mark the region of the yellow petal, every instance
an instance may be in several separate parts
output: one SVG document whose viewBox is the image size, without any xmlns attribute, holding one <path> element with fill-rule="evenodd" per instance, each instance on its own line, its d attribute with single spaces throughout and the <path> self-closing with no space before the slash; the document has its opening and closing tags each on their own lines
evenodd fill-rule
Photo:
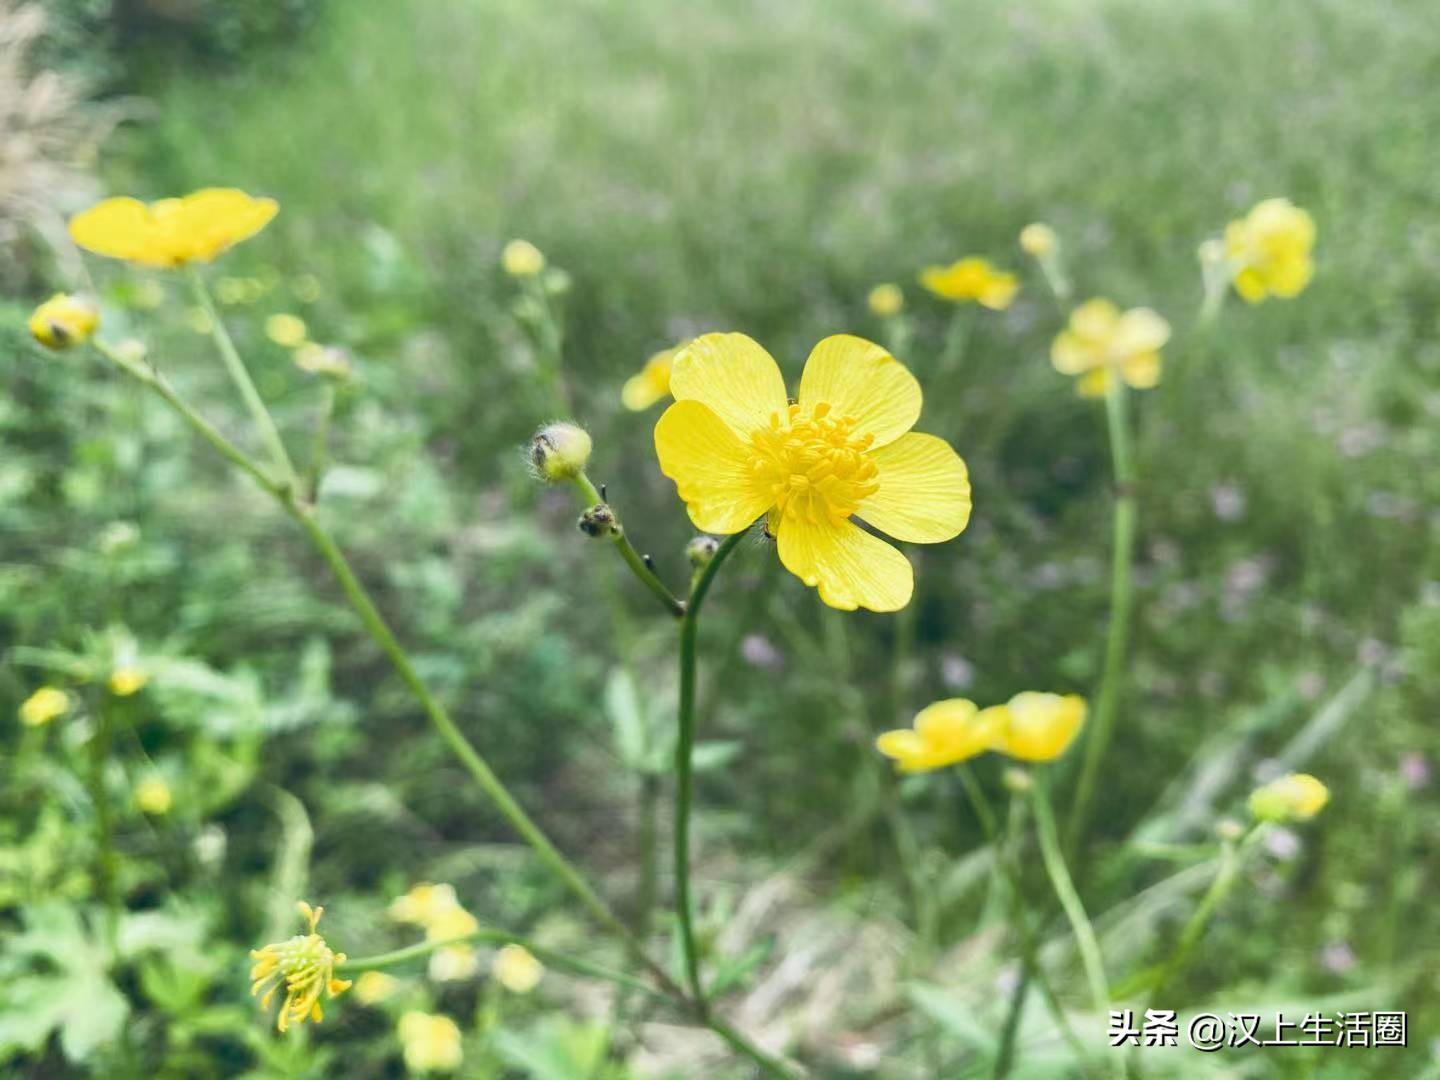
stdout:
<svg viewBox="0 0 1440 1080">
<path fill-rule="evenodd" d="M 1076 384 L 1076 391 L 1080 396 L 1092 398 L 1105 396 L 1109 387 L 1112 373 L 1109 367 L 1103 366 L 1095 368 L 1079 378 Z"/>
<path fill-rule="evenodd" d="M 104 256 L 135 261 L 147 261 L 152 249 L 153 228 L 148 207 L 135 198 L 117 197 L 105 200 L 73 217 L 69 223 L 69 234 L 80 247 Z"/>
<path fill-rule="evenodd" d="M 880 753 L 890 758 L 902 761 L 917 757 L 925 752 L 925 742 L 915 731 L 907 729 L 899 729 L 885 732 L 878 736 L 875 744 Z"/>
<path fill-rule="evenodd" d="M 643 411 L 669 394 L 671 369 L 675 350 L 666 350 L 652 356 L 641 371 L 627 380 L 622 389 L 622 404 L 632 411 Z"/>
<path fill-rule="evenodd" d="M 915 732 L 928 743 L 942 741 L 957 731 L 962 730 L 978 715 L 979 709 L 973 702 L 966 699 L 954 698 L 932 703 L 917 714 L 913 722 Z"/>
<path fill-rule="evenodd" d="M 1162 365 L 1160 353 L 1150 352 L 1131 357 L 1120 364 L 1120 373 L 1125 383 L 1137 389 L 1148 389 L 1158 385 Z"/>
<path fill-rule="evenodd" d="M 896 539 L 908 542 L 939 543 L 957 536 L 967 525 L 971 510 L 971 491 L 966 465 L 949 444 L 934 435 L 911 432 L 869 455 L 879 469 L 879 490 L 860 503 L 857 514 L 869 524 Z"/>
<path fill-rule="evenodd" d="M 1244 300 L 1254 305 L 1264 300 L 1268 294 L 1268 289 L 1264 278 L 1259 271 L 1252 268 L 1246 268 L 1237 272 L 1234 278 L 1234 283 L 1236 290 Z"/>
<path fill-rule="evenodd" d="M 904 555 L 887 543 L 867 533 L 848 520 L 836 525 L 828 521 L 818 524 L 798 516 L 787 516 L 779 523 L 778 552 L 783 565 L 808 585 L 818 587 L 820 598 L 828 605 L 845 611 L 862 607 L 879 612 L 900 610 L 909 602 L 913 589 L 913 570 Z"/>
<path fill-rule="evenodd" d="M 1102 362 L 1099 353 L 1093 344 L 1084 340 L 1072 330 L 1067 329 L 1060 332 L 1053 341 L 1051 351 L 1052 364 L 1059 373 L 1069 375 L 1079 375 L 1092 369 Z"/>
<path fill-rule="evenodd" d="M 771 414 L 786 410 L 788 400 L 783 378 L 776 362 L 758 343 L 745 335 L 736 333 L 716 333 L 701 336 L 684 348 L 674 359 L 670 380 L 670 390 L 677 401 L 696 401 L 706 406 L 742 438 L 746 438 L 756 429 L 768 426 Z"/>
<path fill-rule="evenodd" d="M 179 248 L 186 261 L 208 261 L 235 244 L 256 234 L 272 220 L 278 211 L 278 204 L 271 198 L 255 198 L 243 191 L 231 188 L 208 188 L 193 193 L 182 198 L 175 228 L 178 234 Z"/>
<path fill-rule="evenodd" d="M 809 356 L 802 376 L 798 398 L 802 406 L 810 407 L 823 402 L 829 403 L 836 414 L 854 417 L 856 433 L 873 435 L 876 448 L 892 442 L 913 427 L 921 412 L 922 393 L 918 382 L 908 369 L 879 345 L 851 335 L 834 335 L 819 342 Z"/>
<path fill-rule="evenodd" d="M 773 494 L 756 484 L 745 442 L 709 408 L 698 401 L 686 400 L 672 403 L 656 424 L 654 438 L 661 471 L 675 482 L 680 498 L 685 502 L 692 521 L 700 531 L 722 534 L 738 533 L 749 526 L 773 504 Z"/>
<path fill-rule="evenodd" d="M 1171 327 L 1165 319 L 1149 308 L 1137 308 L 1125 312 L 1116 324 L 1111 347 L 1112 355 L 1116 357 L 1127 357 L 1138 353 L 1156 352 L 1164 346 L 1170 337 Z"/>
<path fill-rule="evenodd" d="M 982 288 L 977 298 L 982 305 L 993 310 L 1004 310 L 1010 306 L 1018 290 L 1018 281 L 1014 275 L 1006 272 L 996 272 L 991 275 Z"/>
<path fill-rule="evenodd" d="M 1270 278 L 1270 286 L 1276 296 L 1283 298 L 1292 298 L 1299 294 L 1308 284 L 1313 274 L 1313 264 L 1309 258 L 1292 258 L 1279 261 L 1273 268 Z"/>
<path fill-rule="evenodd" d="M 1042 762 L 1054 760 L 1067 750 L 1078 734 L 1086 717 L 1086 702 L 1077 695 L 1064 696 L 1048 693 L 1024 692 L 1013 697 L 1007 705 L 1008 718 L 996 748 L 1008 755 L 1025 761 Z"/>
<path fill-rule="evenodd" d="M 1119 310 L 1113 302 L 1102 298 L 1096 298 L 1083 303 L 1072 312 L 1069 322 L 1070 329 L 1084 340 L 1092 343 L 1108 341 L 1113 334 L 1120 317 Z"/>
</svg>

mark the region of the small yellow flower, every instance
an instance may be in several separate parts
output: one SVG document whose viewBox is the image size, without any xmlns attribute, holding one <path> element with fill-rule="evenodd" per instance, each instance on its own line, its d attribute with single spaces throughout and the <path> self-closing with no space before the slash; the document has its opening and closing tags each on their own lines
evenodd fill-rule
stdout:
<svg viewBox="0 0 1440 1080">
<path fill-rule="evenodd" d="M 362 973 L 355 981 L 354 998 L 364 1005 L 373 1005 L 383 1002 L 392 996 L 400 986 L 399 980 L 381 971 L 373 970 Z"/>
<path fill-rule="evenodd" d="M 134 796 L 136 806 L 144 813 L 154 816 L 167 815 L 173 804 L 173 796 L 170 788 L 162 777 L 153 774 L 143 779 L 137 787 Z"/>
<path fill-rule="evenodd" d="M 1050 762 L 1064 754 L 1079 733 L 1086 717 L 1087 707 L 1084 699 L 1076 695 L 1063 696 L 1051 693 L 1021 692 L 996 710 L 999 721 L 994 733 L 993 749 L 1017 759 L 1032 762 Z"/>
<path fill-rule="evenodd" d="M 956 698 L 936 702 L 922 710 L 915 718 L 913 728 L 888 731 L 877 737 L 876 747 L 882 754 L 894 760 L 902 773 L 928 772 L 967 760 L 991 749 L 1003 718 L 1001 709 L 992 708 L 981 710 L 970 700 Z"/>
<path fill-rule="evenodd" d="M 197 262 L 208 262 L 227 249 L 261 231 L 278 212 L 278 204 L 270 198 L 255 198 L 236 188 L 206 188 L 180 198 L 170 198 L 147 204 L 129 197 L 109 198 L 70 219 L 69 234 L 79 246 L 98 254 L 144 266 L 174 268 Z"/>
<path fill-rule="evenodd" d="M 310 374 L 319 375 L 340 382 L 348 381 L 354 373 L 348 354 L 339 347 L 322 345 L 312 342 L 305 342 L 295 349 L 292 355 L 295 363 L 300 369 Z"/>
<path fill-rule="evenodd" d="M 45 686 L 36 691 L 19 707 L 19 716 L 23 724 L 32 727 L 42 726 L 64 715 L 70 707 L 70 697 L 63 691 L 55 687 Z"/>
<path fill-rule="evenodd" d="M 464 979 L 474 976 L 479 969 L 479 961 L 473 946 L 463 941 L 438 950 L 430 956 L 428 971 L 431 979 L 438 982 Z M 480 926 L 472 914 L 458 906 L 435 914 L 425 923 L 426 937 L 428 941 L 451 941 L 474 933 Z"/>
<path fill-rule="evenodd" d="M 940 298 L 956 302 L 974 301 L 992 310 L 1003 310 L 1009 307 L 1018 289 L 1018 282 L 1013 274 L 998 270 L 984 258 L 966 257 L 947 266 L 933 265 L 924 269 L 918 277 L 922 286 Z"/>
<path fill-rule="evenodd" d="M 528 950 L 517 944 L 507 944 L 497 951 L 492 964 L 492 975 L 506 989 L 515 994 L 529 994 L 541 980 L 545 971 L 543 964 Z"/>
<path fill-rule="evenodd" d="M 463 1061 L 462 1037 L 458 1025 L 447 1016 L 411 1010 L 403 1014 L 398 1025 L 398 1034 L 402 1044 L 405 1063 L 411 1072 L 446 1071 L 457 1069 Z"/>
<path fill-rule="evenodd" d="M 900 287 L 893 283 L 885 283 L 876 286 L 868 293 L 867 302 L 870 312 L 880 318 L 888 318 L 898 314 L 904 307 L 904 296 Z"/>
<path fill-rule="evenodd" d="M 265 334 L 271 341 L 285 348 L 295 349 L 306 343 L 308 331 L 305 321 L 298 316 L 290 313 L 277 313 L 269 316 L 265 322 Z"/>
<path fill-rule="evenodd" d="M 1019 244 L 1026 253 L 1038 259 L 1050 256 L 1058 249 L 1059 241 L 1056 233 L 1051 227 L 1043 223 L 1033 223 L 1024 227 L 1019 234 Z"/>
<path fill-rule="evenodd" d="M 460 907 L 457 895 L 451 884 L 420 883 L 412 887 L 406 894 L 393 900 L 387 910 L 390 917 L 396 921 L 410 923 L 424 927 L 449 912 Z"/>
<path fill-rule="evenodd" d="M 1309 213 L 1293 205 L 1288 199 L 1274 198 L 1260 202 L 1242 219 L 1230 223 L 1226 228 L 1225 245 L 1236 291 L 1249 303 L 1257 303 L 1272 295 L 1281 298 L 1294 298 L 1305 288 L 1313 274 L 1312 250 L 1316 232 L 1314 220 Z"/>
<path fill-rule="evenodd" d="M 97 307 L 88 301 L 70 294 L 59 293 L 37 307 L 29 318 L 28 327 L 36 341 L 48 348 L 56 350 L 68 349 L 85 343 L 92 337 L 100 322 L 100 315 Z"/>
<path fill-rule="evenodd" d="M 1077 389 L 1082 396 L 1104 396 L 1114 375 L 1130 386 L 1139 389 L 1155 387 L 1162 371 L 1160 350 L 1169 339 L 1171 326 L 1160 316 L 1149 308 L 1130 309 L 1122 314 L 1112 302 L 1104 299 L 1093 299 L 1075 308 L 1070 317 L 1068 327 L 1055 337 L 1051 352 L 1053 367 L 1062 374 L 1078 376 Z"/>
<path fill-rule="evenodd" d="M 514 277 L 535 277 L 544 270 L 546 263 L 543 253 L 528 241 L 517 239 L 507 243 L 502 251 L 501 259 L 502 267 L 506 273 Z"/>
<path fill-rule="evenodd" d="M 653 435 L 662 472 L 673 480 L 695 527 L 706 534 L 738 534 L 764 514 L 783 566 L 818 590 L 823 603 L 845 610 L 895 611 L 908 604 L 913 590 L 913 570 L 903 553 L 855 524 L 855 517 L 902 542 L 937 543 L 953 539 L 967 526 L 971 505 L 967 466 L 944 439 L 910 431 L 920 415 L 923 394 L 913 375 L 880 346 L 847 334 L 825 338 L 809 355 L 793 405 L 777 364 L 759 344 L 742 334 L 707 334 L 683 349 L 674 361 L 670 387 L 676 399 L 659 419 Z"/>
<path fill-rule="evenodd" d="M 1326 786 L 1311 774 L 1292 773 L 1269 782 L 1252 793 L 1249 800 L 1251 814 L 1259 821 L 1282 823 L 1308 820 L 1316 815 L 1329 802 L 1329 792 Z"/>
<path fill-rule="evenodd" d="M 670 377 L 674 358 L 683 346 L 658 352 L 650 357 L 640 372 L 628 379 L 623 386 L 621 396 L 623 406 L 633 411 L 643 411 L 670 394 Z"/>
<path fill-rule="evenodd" d="M 333 999 L 351 986 L 350 981 L 335 977 L 335 968 L 345 962 L 345 954 L 333 952 L 316 928 L 324 910 L 302 901 L 297 904 L 297 909 L 308 924 L 308 932 L 250 952 L 251 958 L 256 961 L 251 971 L 252 995 L 265 991 L 260 1003 L 261 1011 L 268 1011 L 275 992 L 283 985 L 285 992 L 277 1020 L 277 1029 L 283 1033 L 291 1023 L 302 1024 L 308 1020 L 320 1021 L 324 1018 L 320 999 L 323 992 Z"/>
<path fill-rule="evenodd" d="M 584 471 L 593 448 L 591 437 L 580 427 L 567 423 L 549 424 L 537 433 L 532 440 L 530 448 L 531 461 L 542 478 L 552 483 L 574 479 Z"/>
<path fill-rule="evenodd" d="M 122 697 L 131 696 L 138 692 L 148 684 L 150 677 L 148 673 L 136 666 L 122 666 L 113 671 L 108 680 L 108 687 L 113 694 Z"/>
</svg>

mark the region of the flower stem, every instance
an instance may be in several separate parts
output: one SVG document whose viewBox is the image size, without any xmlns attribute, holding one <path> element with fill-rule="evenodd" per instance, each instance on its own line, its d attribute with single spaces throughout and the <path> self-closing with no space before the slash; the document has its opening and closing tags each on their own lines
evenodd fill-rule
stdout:
<svg viewBox="0 0 1440 1080">
<path fill-rule="evenodd" d="M 110 758 L 112 737 L 111 705 L 103 690 L 95 712 L 95 728 L 90 741 L 90 766 L 89 785 L 95 815 L 96 845 L 95 879 L 96 891 L 105 905 L 105 938 L 113 959 L 117 939 L 120 909 L 117 881 L 118 862 L 114 841 L 114 814 L 105 775 Z"/>
<path fill-rule="evenodd" d="M 631 571 L 662 604 L 670 614 L 678 618 L 685 614 L 686 604 L 675 596 L 633 547 L 617 515 L 616 520 L 617 528 L 612 534 L 612 542 Z M 591 507 L 604 502 L 598 490 L 586 474 L 582 473 L 573 480 L 586 508 Z"/>
<path fill-rule="evenodd" d="M 1119 377 L 1112 377 L 1106 395 L 1106 408 L 1115 487 L 1110 610 L 1103 669 L 1094 722 L 1086 742 L 1085 755 L 1067 829 L 1066 850 L 1071 860 L 1077 855 L 1085 830 L 1103 760 L 1113 731 L 1123 679 L 1132 603 L 1132 565 L 1136 520 L 1134 471 L 1127 414 L 1127 389 Z"/>
<path fill-rule="evenodd" d="M 1109 1011 L 1110 995 L 1098 941 L 1069 873 L 1058 842 L 1057 833 L 1044 778 L 1038 775 L 1032 788 L 1032 805 L 1036 820 L 1038 838 L 1042 860 L 1053 887 L 1074 933 L 1095 1008 L 1102 1016 Z"/>
<path fill-rule="evenodd" d="M 690 994 L 703 1016 L 708 1015 L 708 1006 L 699 969 L 699 956 L 693 925 L 690 889 L 690 818 L 693 789 L 692 762 L 695 731 L 696 670 L 699 616 L 702 603 L 721 565 L 746 534 L 742 532 L 726 537 L 708 564 L 696 575 L 682 619 L 680 641 L 680 678 L 678 712 L 678 735 L 675 760 L 676 796 L 674 847 L 675 904 Z"/>
<path fill-rule="evenodd" d="M 305 474 L 304 496 L 311 504 L 317 500 L 328 462 L 330 432 L 336 397 L 335 387 L 328 382 L 322 387 L 322 396 L 313 438 L 311 456 Z"/>
</svg>

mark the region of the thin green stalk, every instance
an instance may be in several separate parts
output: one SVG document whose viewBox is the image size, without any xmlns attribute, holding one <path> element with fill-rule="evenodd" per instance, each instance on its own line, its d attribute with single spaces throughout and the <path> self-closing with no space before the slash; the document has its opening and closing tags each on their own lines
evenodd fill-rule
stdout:
<svg viewBox="0 0 1440 1080">
<path fill-rule="evenodd" d="M 114 839 L 114 814 L 105 775 L 111 753 L 112 732 L 111 703 L 102 689 L 98 707 L 94 710 L 95 728 L 90 741 L 90 762 L 89 785 L 95 814 L 96 848 L 95 879 L 96 891 L 105 905 L 105 938 L 112 955 L 116 946 L 120 913 L 120 900 L 118 890 L 118 860 Z"/>
<path fill-rule="evenodd" d="M 940 359 L 939 368 L 941 373 L 953 372 L 964 356 L 973 322 L 973 315 L 966 307 L 957 305 L 948 327 Z"/>
<path fill-rule="evenodd" d="M 336 397 L 335 387 L 327 379 L 322 389 L 322 397 L 315 428 L 311 454 L 306 473 L 304 489 L 305 497 L 310 502 L 316 501 L 328 462 L 330 432 Z"/>
<path fill-rule="evenodd" d="M 1127 412 L 1127 391 L 1123 382 L 1112 374 L 1106 396 L 1108 429 L 1114 473 L 1115 492 L 1109 621 L 1100 690 L 1094 718 L 1086 743 L 1084 760 L 1068 825 L 1065 848 L 1071 860 L 1077 855 L 1084 835 L 1103 760 L 1113 732 L 1124 675 L 1132 604 L 1132 566 L 1136 519 L 1135 479 Z"/>
<path fill-rule="evenodd" d="M 613 544 L 635 576 L 641 581 L 674 617 L 684 616 L 686 608 L 684 602 L 674 595 L 633 547 L 617 515 L 611 537 Z M 581 473 L 574 481 L 586 509 L 604 503 L 598 490 L 585 473 Z"/>
<path fill-rule="evenodd" d="M 695 704 L 699 614 L 705 597 L 721 565 L 746 535 L 742 532 L 727 537 L 719 546 L 709 563 L 696 575 L 681 623 L 680 646 L 680 679 L 678 709 L 678 735 L 675 760 L 676 784 L 676 803 L 674 833 L 674 865 L 676 913 L 691 996 L 703 1016 L 708 1016 L 709 1010 L 700 971 L 699 954 L 694 932 L 690 886 L 690 818 L 693 793 L 692 761 L 695 733 Z"/>
<path fill-rule="evenodd" d="M 187 273 L 196 301 L 208 318 L 212 335 L 229 375 L 239 391 L 276 468 L 284 482 L 294 488 L 299 489 L 299 478 L 271 414 L 265 405 L 220 316 L 202 276 L 191 267 Z"/>
<path fill-rule="evenodd" d="M 1110 993 L 1097 938 L 1073 883 L 1060 848 L 1044 779 L 1037 776 L 1032 789 L 1032 800 L 1042 861 L 1074 934 L 1096 1010 L 1102 1015 L 1109 1011 Z"/>
<path fill-rule="evenodd" d="M 643 940 L 649 933 L 658 890 L 658 818 L 661 787 L 659 777 L 646 773 L 640 779 L 639 804 L 639 832 L 640 872 L 636 898 L 634 919 L 635 931 Z"/>
</svg>

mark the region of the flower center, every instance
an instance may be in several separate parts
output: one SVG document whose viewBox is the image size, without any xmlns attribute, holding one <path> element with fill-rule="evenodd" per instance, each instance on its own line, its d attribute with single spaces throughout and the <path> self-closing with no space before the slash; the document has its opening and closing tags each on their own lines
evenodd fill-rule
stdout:
<svg viewBox="0 0 1440 1080">
<path fill-rule="evenodd" d="M 799 518 L 814 524 L 839 524 L 854 514 L 863 500 L 879 490 L 879 471 L 867 453 L 875 438 L 871 433 L 856 433 L 854 417 L 834 415 L 831 405 L 819 402 L 807 414 L 801 405 L 790 404 L 784 412 L 772 413 L 768 428 L 758 429 L 751 434 L 751 468 L 760 483 L 771 491 L 779 515 Z"/>
</svg>

